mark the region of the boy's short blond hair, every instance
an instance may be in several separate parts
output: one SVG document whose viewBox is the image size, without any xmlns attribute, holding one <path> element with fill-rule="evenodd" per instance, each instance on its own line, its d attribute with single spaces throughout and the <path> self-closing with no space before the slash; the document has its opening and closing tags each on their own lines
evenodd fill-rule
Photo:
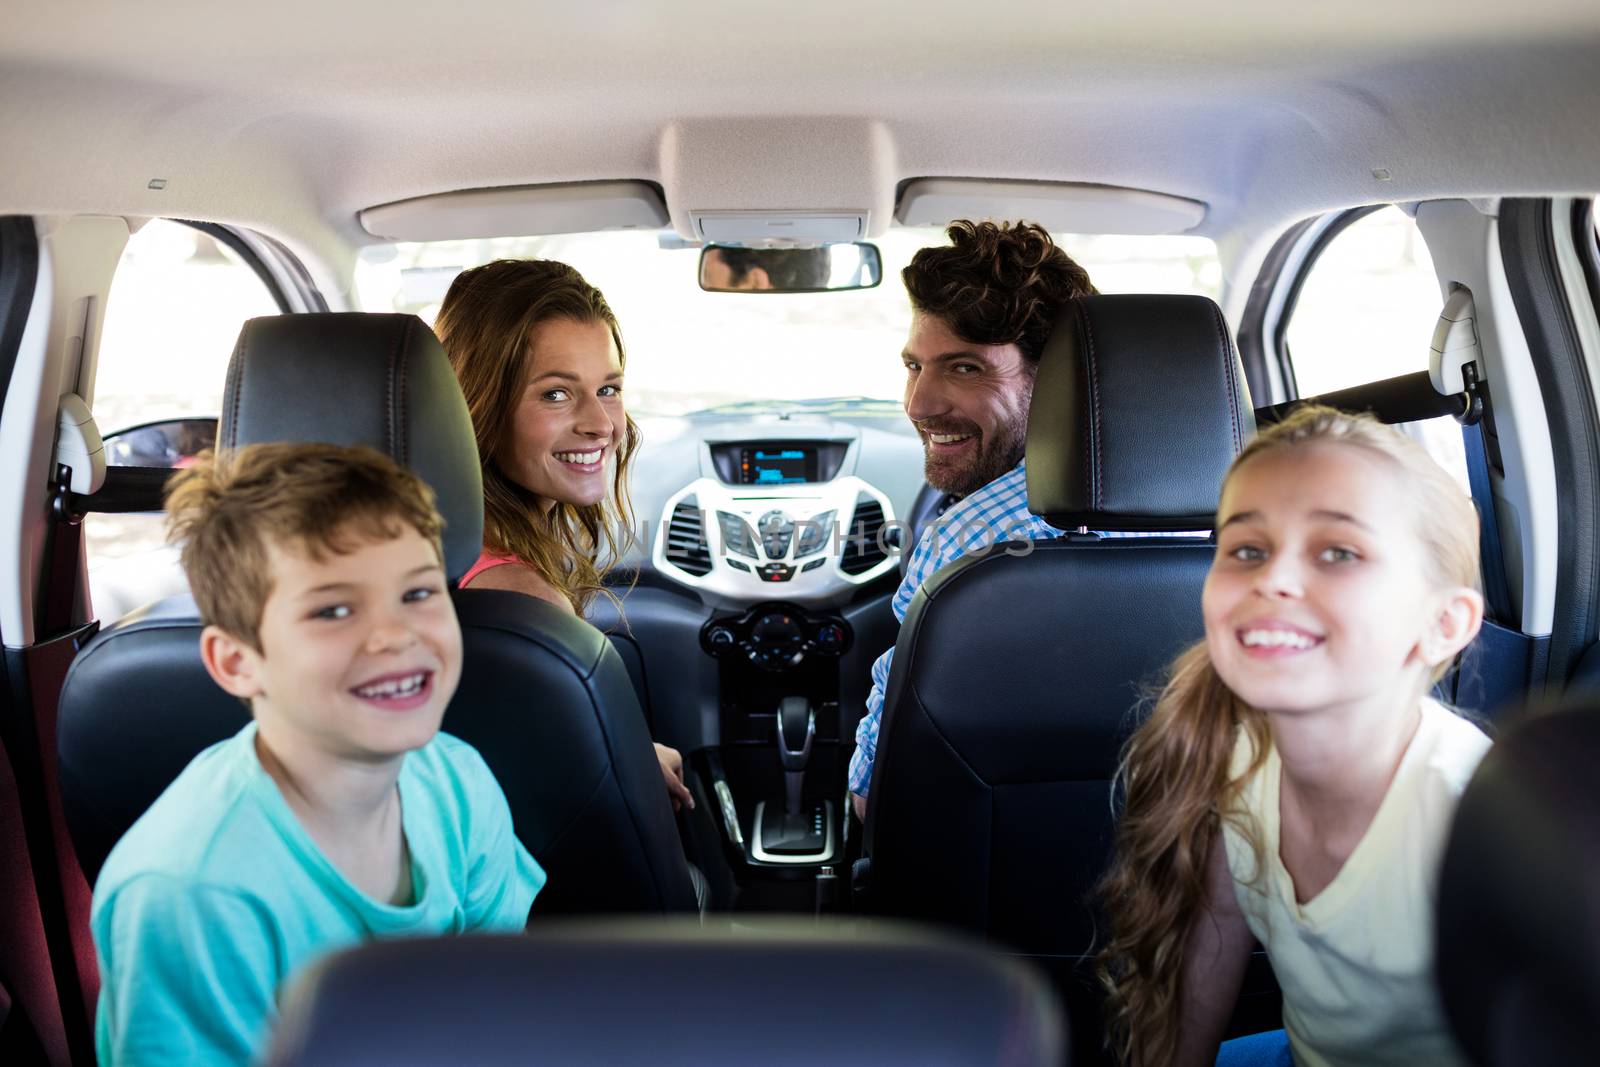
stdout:
<svg viewBox="0 0 1600 1067">
<path fill-rule="evenodd" d="M 269 545 L 301 552 L 316 560 L 351 552 L 361 541 L 392 539 L 409 526 L 431 543 L 442 563 L 441 535 L 445 523 L 436 508 L 434 493 L 419 477 L 374 448 L 310 443 L 271 443 L 205 454 L 170 481 L 166 499 L 169 539 L 182 545 L 181 560 L 202 618 L 260 651 L 259 630 L 266 602 L 272 590 Z"/>
</svg>

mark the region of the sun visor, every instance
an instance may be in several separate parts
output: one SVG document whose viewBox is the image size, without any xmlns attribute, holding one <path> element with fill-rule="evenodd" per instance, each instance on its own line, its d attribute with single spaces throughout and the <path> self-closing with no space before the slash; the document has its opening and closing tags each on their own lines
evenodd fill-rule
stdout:
<svg viewBox="0 0 1600 1067">
<path fill-rule="evenodd" d="M 668 225 L 668 214 L 657 186 L 641 181 L 607 181 L 466 190 L 424 196 L 369 208 L 358 213 L 362 227 L 373 236 L 389 240 L 422 241 L 591 232 L 630 229 L 660 230 Z"/>
<path fill-rule="evenodd" d="M 1172 234 L 1187 231 L 1202 223 L 1206 213 L 1205 203 L 1165 194 L 1112 186 L 1045 182 L 928 178 L 907 182 L 897 204 L 896 219 L 904 226 L 946 226 L 955 219 L 1029 220 L 1052 232 L 1139 235 Z"/>
</svg>

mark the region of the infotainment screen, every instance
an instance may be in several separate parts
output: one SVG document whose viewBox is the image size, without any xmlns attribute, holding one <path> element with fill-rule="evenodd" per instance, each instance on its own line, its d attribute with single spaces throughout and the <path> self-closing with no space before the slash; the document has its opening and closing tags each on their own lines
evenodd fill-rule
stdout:
<svg viewBox="0 0 1600 1067">
<path fill-rule="evenodd" d="M 818 474 L 817 449 L 813 447 L 788 447 L 744 447 L 740 453 L 740 484 L 769 485 L 815 482 Z"/>
</svg>

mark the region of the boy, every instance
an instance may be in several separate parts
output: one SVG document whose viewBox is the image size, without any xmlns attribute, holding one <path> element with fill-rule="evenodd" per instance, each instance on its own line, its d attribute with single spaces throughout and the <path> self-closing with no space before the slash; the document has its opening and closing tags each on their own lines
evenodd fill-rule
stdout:
<svg viewBox="0 0 1600 1067">
<path fill-rule="evenodd" d="M 264 1043 L 281 984 L 309 960 L 352 942 L 378 937 L 521 929 L 546 875 L 515 838 L 503 793 L 473 748 L 437 731 L 460 676 L 461 639 L 442 568 L 441 521 L 425 484 L 374 450 L 310 444 L 252 445 L 202 462 L 178 476 L 168 499 L 169 523 L 203 619 L 200 656 L 219 687 L 251 704 L 253 723 L 198 755 L 113 849 L 96 883 L 91 921 L 102 973 L 96 1043 L 101 1064 L 247 1063 Z"/>
</svg>

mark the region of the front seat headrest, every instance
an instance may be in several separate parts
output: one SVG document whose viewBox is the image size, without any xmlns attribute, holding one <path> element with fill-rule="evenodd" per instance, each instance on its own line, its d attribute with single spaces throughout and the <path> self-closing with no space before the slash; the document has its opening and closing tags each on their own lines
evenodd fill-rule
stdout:
<svg viewBox="0 0 1600 1067">
<path fill-rule="evenodd" d="M 329 313 L 268 316 L 250 319 L 243 326 L 228 369 L 218 443 L 223 449 L 265 442 L 298 441 L 375 447 L 418 474 L 432 487 L 446 524 L 443 540 L 447 575 L 453 580 L 467 571 L 481 554 L 483 514 L 481 470 L 472 423 L 461 390 L 438 339 L 417 316 L 397 314 Z"/>
<path fill-rule="evenodd" d="M 1595 788 L 1595 768 L 1600 759 L 1600 697 L 1591 692 L 1550 709 L 1530 713 L 1508 728 L 1483 759 L 1459 802 L 1440 872 L 1435 971 L 1447 1020 L 1471 1062 L 1496 1067 L 1538 1063 L 1592 1062 L 1600 1023 L 1600 795 Z"/>
<path fill-rule="evenodd" d="M 1101 295 L 1071 299 L 1042 353 L 1031 405 L 1026 446 L 1029 509 L 1056 527 L 1135 531 L 1194 530 L 1212 527 L 1223 474 L 1254 430 L 1253 412 L 1242 367 L 1220 309 L 1206 297 L 1169 295 Z"/>
</svg>

